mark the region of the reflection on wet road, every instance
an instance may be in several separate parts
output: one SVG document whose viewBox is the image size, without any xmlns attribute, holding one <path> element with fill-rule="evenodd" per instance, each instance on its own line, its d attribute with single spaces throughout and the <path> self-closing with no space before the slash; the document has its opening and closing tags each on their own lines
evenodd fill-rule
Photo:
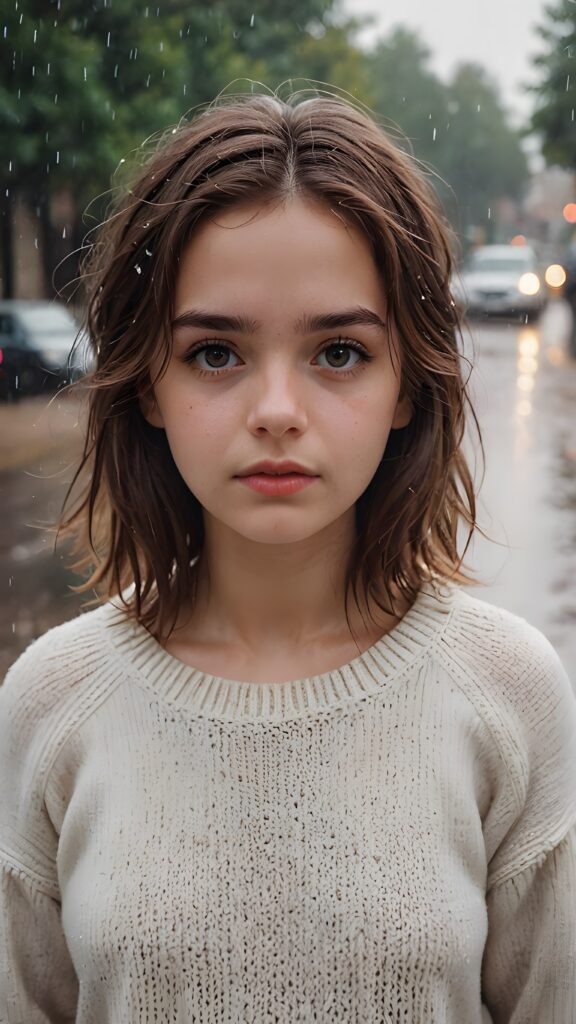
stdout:
<svg viewBox="0 0 576 1024">
<path fill-rule="evenodd" d="M 549 304 L 538 326 L 474 325 L 467 347 L 469 355 L 473 344 L 475 366 L 471 380 L 473 401 L 481 423 L 486 451 L 486 476 L 480 493 L 479 521 L 493 542 L 477 536 L 467 561 L 485 582 L 477 596 L 508 608 L 539 627 L 556 647 L 576 687 L 576 415 L 576 365 L 566 358 L 566 339 L 570 324 L 569 309 L 561 302 Z"/>
<path fill-rule="evenodd" d="M 566 339 L 570 322 L 568 308 L 561 302 L 550 303 L 539 325 L 474 324 L 464 350 L 474 362 L 470 388 L 484 437 L 487 465 L 479 503 L 479 523 L 493 540 L 476 537 L 466 562 L 484 582 L 474 593 L 527 618 L 551 639 L 576 686 L 576 399 L 576 363 L 566 360 Z M 33 638 L 75 614 L 93 594 L 74 596 L 67 587 L 79 580 L 63 566 L 63 545 L 53 555 L 53 535 L 37 527 L 54 520 L 59 511 L 82 440 L 77 403 L 57 397 L 47 409 L 47 398 L 24 402 L 16 407 L 0 406 L 0 498 L 4 512 L 4 531 L 0 543 L 0 676 Z"/>
</svg>

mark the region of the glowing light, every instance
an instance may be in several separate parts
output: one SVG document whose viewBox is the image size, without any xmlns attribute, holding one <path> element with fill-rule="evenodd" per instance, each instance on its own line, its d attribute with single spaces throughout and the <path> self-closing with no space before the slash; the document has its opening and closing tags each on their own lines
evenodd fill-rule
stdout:
<svg viewBox="0 0 576 1024">
<path fill-rule="evenodd" d="M 520 374 L 517 380 L 517 386 L 519 390 L 525 392 L 530 393 L 534 388 L 534 380 L 533 376 L 526 374 Z"/>
<path fill-rule="evenodd" d="M 576 203 L 569 203 L 564 206 L 563 211 L 563 215 L 565 220 L 569 223 L 576 223 Z"/>
<path fill-rule="evenodd" d="M 518 234 L 512 238 L 510 244 L 514 246 L 521 246 L 526 244 L 526 239 L 524 235 Z"/>
<path fill-rule="evenodd" d="M 532 403 L 527 399 L 522 399 L 517 403 L 516 410 L 519 415 L 524 417 L 529 416 L 532 411 Z"/>
<path fill-rule="evenodd" d="M 518 283 L 518 289 L 521 294 L 528 296 L 537 294 L 540 288 L 540 282 L 538 277 L 534 272 L 529 272 L 522 275 Z"/>
<path fill-rule="evenodd" d="M 545 276 L 545 280 L 548 285 L 552 287 L 560 287 L 566 282 L 566 273 L 563 267 L 558 264 L 552 264 L 546 269 Z"/>
<path fill-rule="evenodd" d="M 533 375 L 536 373 L 538 366 L 537 360 L 531 356 L 521 356 L 518 360 L 518 371 L 522 374 Z"/>
<path fill-rule="evenodd" d="M 530 356 L 534 357 L 538 354 L 539 348 L 539 340 L 537 332 L 532 328 L 526 328 L 519 332 L 518 341 L 518 351 L 520 356 Z"/>
</svg>

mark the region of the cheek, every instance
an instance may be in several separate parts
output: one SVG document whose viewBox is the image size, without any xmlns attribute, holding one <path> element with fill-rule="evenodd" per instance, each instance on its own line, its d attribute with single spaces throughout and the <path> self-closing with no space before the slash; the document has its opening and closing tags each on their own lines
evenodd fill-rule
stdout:
<svg viewBox="0 0 576 1024">
<path fill-rule="evenodd" d="M 205 469 L 211 465 L 217 465 L 216 454 L 221 459 L 229 446 L 230 440 L 237 432 L 237 426 L 229 402 L 219 402 L 191 399 L 190 394 L 179 395 L 172 392 L 170 401 L 164 400 L 162 408 L 166 434 L 172 452 L 178 464 L 191 467 L 198 463 Z"/>
</svg>

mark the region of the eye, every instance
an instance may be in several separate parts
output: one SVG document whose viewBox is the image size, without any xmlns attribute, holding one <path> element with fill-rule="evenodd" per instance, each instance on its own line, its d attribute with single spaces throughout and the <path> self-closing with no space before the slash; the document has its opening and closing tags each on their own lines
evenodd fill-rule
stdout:
<svg viewBox="0 0 576 1024">
<path fill-rule="evenodd" d="M 198 343 L 189 350 L 183 358 L 184 362 L 192 365 L 198 375 L 202 377 L 216 377 L 222 373 L 234 368 L 237 364 L 230 365 L 227 361 L 231 356 L 238 358 L 230 346 L 215 339 L 211 344 L 208 340 Z M 319 353 L 317 358 L 330 355 L 331 359 L 336 352 L 336 365 L 330 364 L 320 367 L 335 371 L 338 376 L 346 376 L 355 373 L 374 358 L 360 343 L 350 339 L 339 338 L 325 345 Z M 359 358 L 349 366 L 349 356 L 353 351 Z M 205 359 L 205 366 L 199 363 L 200 358 Z M 342 357 L 346 358 L 343 365 Z"/>
<path fill-rule="evenodd" d="M 209 360 L 206 367 L 199 365 L 200 371 L 204 373 L 208 372 L 217 373 L 222 370 L 231 368 L 226 363 L 227 356 L 235 356 L 234 352 L 226 345 L 222 343 L 212 344 L 202 343 L 191 350 L 185 357 L 185 361 L 197 365 L 197 361 L 200 356 L 204 357 Z"/>
<path fill-rule="evenodd" d="M 370 358 L 365 350 L 356 343 L 349 341 L 339 340 L 326 345 L 319 354 L 319 358 L 330 353 L 336 353 L 336 365 L 329 365 L 328 369 L 349 369 Z M 349 356 L 352 351 L 359 357 L 350 367 Z M 343 356 L 347 362 L 343 364 L 341 360 Z"/>
</svg>

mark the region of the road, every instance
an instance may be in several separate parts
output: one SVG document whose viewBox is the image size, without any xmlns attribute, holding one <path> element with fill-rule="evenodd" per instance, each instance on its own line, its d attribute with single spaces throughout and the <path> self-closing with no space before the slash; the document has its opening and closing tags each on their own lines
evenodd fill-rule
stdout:
<svg viewBox="0 0 576 1024">
<path fill-rule="evenodd" d="M 476 596 L 507 608 L 538 626 L 555 646 L 576 687 L 576 388 L 576 365 L 565 356 L 570 317 L 567 306 L 558 301 L 549 304 L 538 326 L 475 325 L 465 339 L 465 354 L 474 364 L 470 380 L 472 398 L 481 423 L 486 455 L 486 474 L 480 490 L 478 521 L 491 540 L 477 535 L 466 561 L 482 584 L 474 589 Z M 57 396 L 53 400 L 33 399 L 16 406 L 0 406 L 0 498 L 4 512 L 4 533 L 0 546 L 0 680 L 8 667 L 32 639 L 54 625 L 77 614 L 94 593 L 75 595 L 68 588 L 79 581 L 64 565 L 65 546 L 60 543 L 54 555 L 54 536 L 42 527 L 57 516 L 82 445 L 83 408 L 71 397 Z M 472 437 L 466 442 L 471 459 L 479 454 Z"/>
</svg>

